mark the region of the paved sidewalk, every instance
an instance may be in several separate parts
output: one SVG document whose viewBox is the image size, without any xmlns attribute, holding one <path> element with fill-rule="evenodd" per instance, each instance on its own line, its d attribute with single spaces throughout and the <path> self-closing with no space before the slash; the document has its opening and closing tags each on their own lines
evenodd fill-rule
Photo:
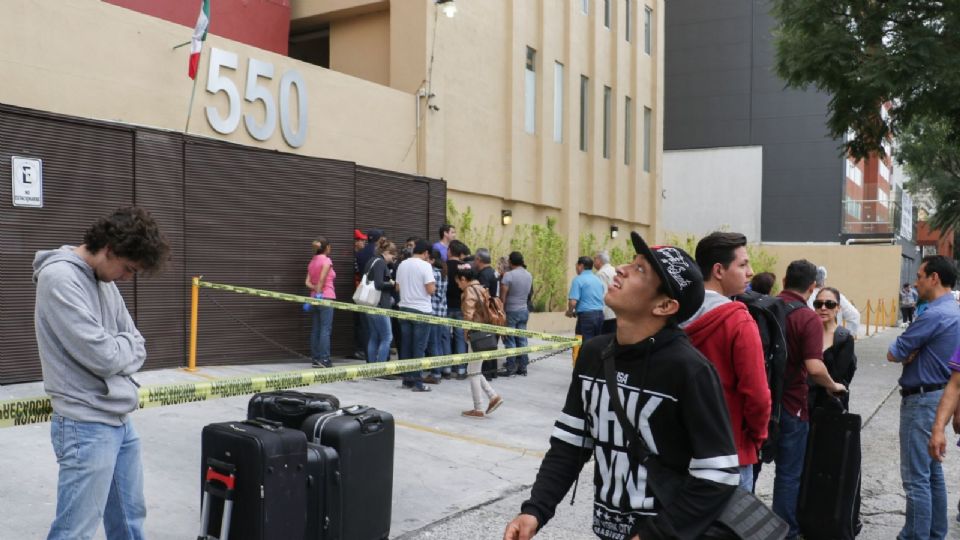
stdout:
<svg viewBox="0 0 960 540">
<path fill-rule="evenodd" d="M 401 390 L 397 381 L 368 380 L 316 386 L 310 389 L 336 394 L 345 405 L 363 403 L 392 412 L 397 420 L 392 537 L 407 540 L 432 539 L 496 539 L 527 497 L 569 382 L 571 363 L 568 352 L 532 365 L 529 377 L 498 378 L 491 383 L 504 397 L 506 404 L 487 420 L 463 419 L 459 412 L 472 406 L 466 381 L 446 380 L 427 395 Z M 245 415 L 247 396 L 137 411 L 133 419 L 143 441 L 148 508 L 148 538 L 161 540 L 195 538 L 199 519 L 199 432 L 206 423 L 239 419 Z M 903 518 L 904 501 L 899 480 L 897 436 L 899 397 L 894 391 L 900 368 L 885 361 L 885 348 L 900 331 L 891 329 L 857 343 L 859 368 L 851 390 L 851 408 L 864 416 L 863 450 L 864 460 L 863 504 L 865 527 L 861 539 L 894 538 Z M 0 537 L 22 539 L 43 538 L 54 512 L 57 468 L 49 440 L 49 424 L 0 429 L 0 470 L 4 471 L 0 489 Z M 536 538 L 560 540 L 591 539 L 592 464 L 584 468 L 574 507 L 563 502 L 556 517 Z M 189 381 L 304 368 L 303 364 L 206 368 L 194 374 L 178 370 L 149 371 L 139 377 L 143 384 Z M 960 477 L 960 449 L 950 448 L 946 470 L 949 491 L 954 494 Z M 0 387 L 0 399 L 42 394 L 40 383 Z M 762 473 L 757 491 L 769 502 L 774 469 L 770 468 Z M 951 494 L 950 507 L 956 509 L 956 496 Z M 951 538 L 960 538 L 958 530 L 951 530 Z"/>
</svg>

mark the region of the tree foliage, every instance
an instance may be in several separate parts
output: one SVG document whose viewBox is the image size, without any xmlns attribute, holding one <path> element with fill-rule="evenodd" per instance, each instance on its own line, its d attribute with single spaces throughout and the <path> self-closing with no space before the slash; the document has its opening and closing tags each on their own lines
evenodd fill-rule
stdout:
<svg viewBox="0 0 960 540">
<path fill-rule="evenodd" d="M 936 205 L 936 211 L 930 218 L 929 223 L 933 228 L 945 231 L 949 229 L 960 230 L 960 145 L 951 139 L 949 123 L 943 119 L 923 117 L 916 119 L 899 134 L 898 162 L 904 164 L 911 179 L 906 187 L 913 194 L 930 192 Z"/>
<path fill-rule="evenodd" d="M 827 125 L 831 135 L 839 139 L 852 130 L 854 137 L 845 143 L 845 150 L 860 159 L 874 152 L 883 155 L 882 143 L 890 132 L 896 134 L 917 119 L 927 117 L 942 120 L 949 141 L 960 142 L 960 0 L 771 0 L 772 12 L 778 23 L 775 31 L 776 71 L 790 87 L 803 88 L 814 86 L 831 95 Z M 880 105 L 891 101 L 894 106 L 887 120 L 881 117 Z"/>
</svg>

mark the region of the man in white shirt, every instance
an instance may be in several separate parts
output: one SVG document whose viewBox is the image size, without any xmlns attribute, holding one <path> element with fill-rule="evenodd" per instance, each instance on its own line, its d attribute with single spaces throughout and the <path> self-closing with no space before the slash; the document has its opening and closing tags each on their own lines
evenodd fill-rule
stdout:
<svg viewBox="0 0 960 540">
<path fill-rule="evenodd" d="M 608 251 L 600 251 L 594 255 L 594 266 L 597 276 L 604 285 L 604 296 L 611 285 L 616 274 L 615 268 L 611 265 Z M 601 334 L 616 333 L 616 315 L 610 307 L 604 301 L 603 313 L 604 319 L 601 328 Z"/>
<path fill-rule="evenodd" d="M 427 315 L 432 315 L 431 298 L 436 289 L 433 268 L 427 260 L 429 258 L 430 244 L 418 238 L 414 243 L 412 256 L 399 264 L 396 276 L 396 287 L 400 294 L 399 309 L 405 312 Z M 399 359 L 425 358 L 431 328 L 429 324 L 401 319 L 399 322 L 401 334 L 401 348 L 399 352 Z M 415 392 L 427 392 L 431 389 L 423 383 L 420 371 L 404 373 L 403 378 L 403 387 L 410 388 Z"/>
</svg>

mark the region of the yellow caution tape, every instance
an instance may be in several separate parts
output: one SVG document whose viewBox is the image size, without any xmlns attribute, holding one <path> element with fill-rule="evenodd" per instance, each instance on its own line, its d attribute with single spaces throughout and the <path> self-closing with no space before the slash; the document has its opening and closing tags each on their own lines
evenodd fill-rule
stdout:
<svg viewBox="0 0 960 540">
<path fill-rule="evenodd" d="M 568 342 L 573 340 L 569 337 L 552 334 L 447 318 L 398 310 L 371 307 L 349 303 L 252 288 L 198 281 L 198 285 L 201 287 L 267 298 L 300 303 L 309 303 L 315 305 L 356 312 L 377 315 L 383 315 L 403 320 L 411 320 L 431 324 L 435 324 L 465 329 L 489 332 L 501 335 L 525 337 L 554 342 Z"/>
<path fill-rule="evenodd" d="M 470 362 L 534 353 L 565 350 L 573 347 L 578 342 L 567 337 L 567 341 L 507 349 L 386 362 L 361 364 L 319 369 L 315 368 L 310 369 L 253 376 L 235 377 L 201 382 L 145 386 L 139 389 L 139 407 L 144 408 L 188 403 L 321 384 L 421 371 Z M 52 409 L 49 397 L 44 396 L 0 401 L 0 428 L 42 423 L 50 420 Z"/>
</svg>

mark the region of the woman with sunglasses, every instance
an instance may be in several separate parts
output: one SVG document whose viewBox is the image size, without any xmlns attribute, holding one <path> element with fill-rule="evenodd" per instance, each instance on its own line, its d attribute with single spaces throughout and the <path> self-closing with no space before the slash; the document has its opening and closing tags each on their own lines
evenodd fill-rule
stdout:
<svg viewBox="0 0 960 540">
<path fill-rule="evenodd" d="M 837 324 L 837 314 L 840 307 L 840 292 L 832 287 L 824 287 L 817 294 L 813 303 L 814 310 L 823 324 L 823 360 L 831 377 L 837 382 L 849 387 L 855 372 L 857 359 L 854 350 L 854 340 L 851 331 Z M 829 406 L 836 403 L 833 399 L 839 399 L 843 405 L 844 410 L 848 409 L 849 393 L 845 393 L 837 398 L 832 397 L 821 387 L 817 385 L 811 385 L 809 400 L 809 405 L 811 417 L 815 408 Z"/>
</svg>

